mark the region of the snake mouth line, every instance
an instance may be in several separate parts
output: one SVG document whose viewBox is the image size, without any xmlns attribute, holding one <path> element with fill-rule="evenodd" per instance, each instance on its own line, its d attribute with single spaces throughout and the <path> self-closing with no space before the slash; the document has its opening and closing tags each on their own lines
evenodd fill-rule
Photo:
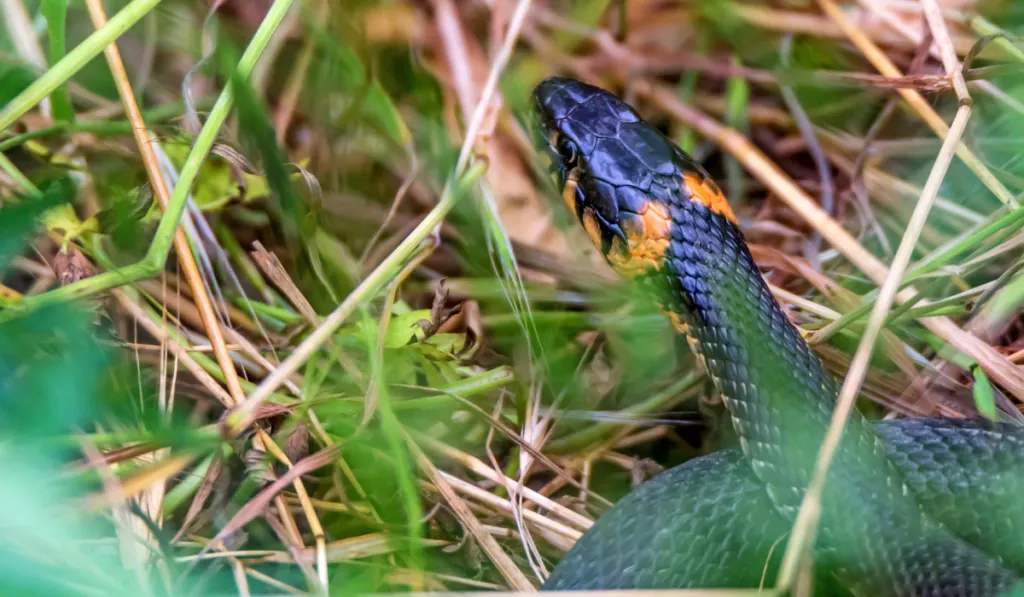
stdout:
<svg viewBox="0 0 1024 597">
<path fill-rule="evenodd" d="M 551 161 L 551 169 L 565 205 L 580 222 L 590 239 L 613 268 L 630 277 L 662 268 L 671 244 L 673 209 L 687 202 L 696 203 L 733 224 L 737 221 L 722 191 L 703 169 L 659 132 L 645 123 L 631 108 L 601 89 L 575 81 L 556 77 L 543 81 L 534 92 L 535 122 L 539 128 L 537 132 Z"/>
</svg>

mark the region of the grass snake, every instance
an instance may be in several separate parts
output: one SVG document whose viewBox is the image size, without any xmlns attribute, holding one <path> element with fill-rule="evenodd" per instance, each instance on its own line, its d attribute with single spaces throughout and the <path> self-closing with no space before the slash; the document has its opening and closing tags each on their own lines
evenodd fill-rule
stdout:
<svg viewBox="0 0 1024 597">
<path fill-rule="evenodd" d="M 774 299 L 751 256 L 730 205 L 705 170 L 613 94 L 573 79 L 554 77 L 542 81 L 533 92 L 536 114 L 565 203 L 613 268 L 647 289 L 689 344 L 723 398 L 741 445 L 692 460 L 651 480 L 621 500 L 584 535 L 555 568 L 544 590 L 771 587 L 831 414 L 839 386 Z M 912 418 L 872 422 L 854 412 L 828 474 L 814 556 L 813 595 L 978 596 L 1002 595 L 1024 576 L 1024 430 L 1011 424 L 972 419 Z"/>
</svg>

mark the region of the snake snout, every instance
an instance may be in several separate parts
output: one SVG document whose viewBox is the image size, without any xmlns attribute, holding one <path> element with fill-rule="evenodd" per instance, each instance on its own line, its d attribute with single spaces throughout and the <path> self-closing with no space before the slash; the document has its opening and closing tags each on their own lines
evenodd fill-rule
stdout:
<svg viewBox="0 0 1024 597">
<path fill-rule="evenodd" d="M 668 207 L 661 192 L 662 199 L 655 198 L 654 187 L 660 182 L 661 189 L 679 182 L 675 155 L 669 142 L 648 127 L 630 107 L 608 92 L 582 82 L 562 77 L 549 77 L 536 86 L 533 96 L 538 126 L 544 138 L 564 203 L 578 219 L 595 245 L 615 268 L 621 271 L 637 272 L 659 266 L 668 241 Z"/>
</svg>

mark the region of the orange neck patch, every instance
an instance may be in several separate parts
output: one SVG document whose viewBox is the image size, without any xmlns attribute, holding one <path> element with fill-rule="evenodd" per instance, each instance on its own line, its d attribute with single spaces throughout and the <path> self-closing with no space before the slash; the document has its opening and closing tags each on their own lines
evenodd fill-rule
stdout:
<svg viewBox="0 0 1024 597">
<path fill-rule="evenodd" d="M 683 182 L 691 194 L 691 200 L 698 201 L 714 213 L 724 216 L 736 225 L 738 222 L 722 191 L 714 181 L 709 178 L 688 172 L 683 175 Z"/>
<path fill-rule="evenodd" d="M 648 201 L 648 208 L 640 215 L 625 215 L 618 222 L 626 238 L 626 244 L 618 237 L 613 238 L 610 251 L 606 256 L 610 264 L 623 276 L 633 277 L 662 267 L 670 242 L 670 214 L 667 207 L 655 201 Z"/>
</svg>

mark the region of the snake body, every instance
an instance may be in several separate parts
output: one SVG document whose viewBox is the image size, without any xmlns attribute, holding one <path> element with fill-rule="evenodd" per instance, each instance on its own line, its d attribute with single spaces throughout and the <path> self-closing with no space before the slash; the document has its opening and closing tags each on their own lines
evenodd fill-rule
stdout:
<svg viewBox="0 0 1024 597">
<path fill-rule="evenodd" d="M 645 287 L 688 341 L 725 401 L 741 446 L 693 460 L 650 481 L 619 502 L 586 533 L 554 570 L 544 589 L 688 588 L 771 586 L 833 410 L 838 384 L 779 307 L 759 272 L 728 203 L 705 171 L 624 103 L 604 90 L 567 78 L 549 78 L 538 85 L 533 96 L 565 202 L 610 264 Z M 1024 575 L 1024 429 L 987 420 L 901 419 L 873 424 L 855 412 L 846 428 L 828 476 L 814 555 L 814 594 L 983 596 L 1003 594 Z"/>
</svg>

